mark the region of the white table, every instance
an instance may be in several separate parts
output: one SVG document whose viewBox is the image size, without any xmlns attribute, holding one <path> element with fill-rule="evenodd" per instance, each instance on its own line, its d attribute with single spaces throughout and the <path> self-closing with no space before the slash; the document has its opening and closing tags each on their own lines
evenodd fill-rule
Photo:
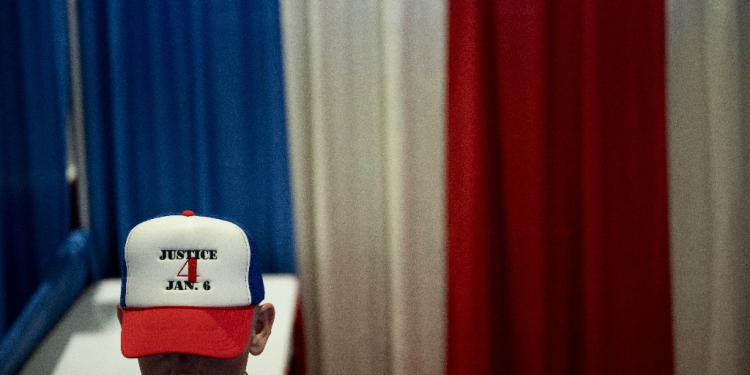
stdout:
<svg viewBox="0 0 750 375">
<path fill-rule="evenodd" d="M 87 289 L 38 348 L 26 364 L 20 374 L 25 375 L 39 375 L 43 374 L 66 375 L 72 374 L 81 375 L 121 374 L 126 375 L 140 374 L 137 360 L 124 358 L 120 351 L 120 328 L 116 313 L 116 309 L 120 294 L 120 279 L 110 279 L 101 281 Z M 270 275 L 263 275 L 266 292 L 265 302 L 272 302 L 276 309 L 276 316 L 271 335 L 264 351 L 260 356 L 250 356 L 248 363 L 248 374 L 281 375 L 286 373 L 292 349 L 292 331 L 296 306 L 298 289 L 297 280 L 294 275 Z"/>
</svg>

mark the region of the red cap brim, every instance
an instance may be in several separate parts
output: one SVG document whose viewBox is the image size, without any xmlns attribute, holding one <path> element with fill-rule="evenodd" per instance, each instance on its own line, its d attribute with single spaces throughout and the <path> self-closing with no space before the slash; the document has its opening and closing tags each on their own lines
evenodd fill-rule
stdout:
<svg viewBox="0 0 750 375">
<path fill-rule="evenodd" d="M 176 353 L 190 354 L 218 358 L 234 358 L 243 353 L 248 343 L 252 322 L 254 306 L 222 308 L 200 307 L 176 307 L 136 308 L 123 307 L 121 349 L 124 356 L 128 358 L 135 358 L 159 354 Z"/>
</svg>

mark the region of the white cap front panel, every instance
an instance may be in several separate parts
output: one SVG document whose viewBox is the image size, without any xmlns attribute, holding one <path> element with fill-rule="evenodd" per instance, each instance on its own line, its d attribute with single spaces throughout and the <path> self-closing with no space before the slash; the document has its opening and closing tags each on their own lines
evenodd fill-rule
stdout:
<svg viewBox="0 0 750 375">
<path fill-rule="evenodd" d="M 250 305 L 251 297 L 248 282 L 248 271 L 250 263 L 250 247 L 244 231 L 233 223 L 208 217 L 175 215 L 157 218 L 141 223 L 131 231 L 125 244 L 124 255 L 127 275 L 125 293 L 125 306 L 132 307 L 172 306 L 204 306 L 225 307 Z"/>
</svg>

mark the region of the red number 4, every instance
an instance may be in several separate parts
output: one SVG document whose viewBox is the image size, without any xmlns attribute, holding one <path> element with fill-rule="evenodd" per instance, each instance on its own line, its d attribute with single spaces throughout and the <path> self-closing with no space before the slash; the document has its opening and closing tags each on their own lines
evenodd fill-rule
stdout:
<svg viewBox="0 0 750 375">
<path fill-rule="evenodd" d="M 180 270 L 177 275 L 179 277 L 188 277 L 188 282 L 195 283 L 199 275 L 197 275 L 197 258 L 189 258 L 185 263 Z M 186 275 L 182 273 L 187 265 L 188 270 Z"/>
</svg>

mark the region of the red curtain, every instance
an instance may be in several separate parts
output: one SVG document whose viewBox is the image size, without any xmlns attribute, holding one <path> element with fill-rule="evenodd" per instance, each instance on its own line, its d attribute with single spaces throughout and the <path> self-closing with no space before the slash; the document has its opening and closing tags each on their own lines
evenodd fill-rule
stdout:
<svg viewBox="0 0 750 375">
<path fill-rule="evenodd" d="M 527 0 L 473 1 L 451 0 L 449 9 L 448 158 L 448 374 L 670 374 L 673 370 L 669 261 L 665 118 L 665 69 L 664 2 L 648 0 Z"/>
</svg>

